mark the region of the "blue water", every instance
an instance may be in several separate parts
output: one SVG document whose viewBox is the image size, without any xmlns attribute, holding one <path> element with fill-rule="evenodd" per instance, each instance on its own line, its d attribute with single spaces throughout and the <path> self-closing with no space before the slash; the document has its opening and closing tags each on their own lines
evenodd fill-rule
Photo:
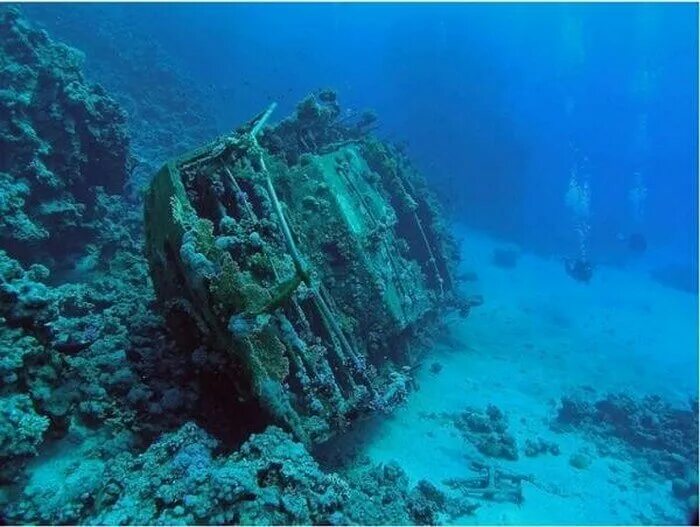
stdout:
<svg viewBox="0 0 700 527">
<path fill-rule="evenodd" d="M 288 113 L 302 96 L 321 86 L 337 88 L 346 109 L 374 108 L 380 117 L 382 134 L 409 143 L 412 155 L 448 195 L 457 214 L 469 223 L 549 252 L 561 252 L 569 230 L 562 198 L 570 168 L 577 157 L 587 157 L 593 195 L 591 235 L 602 259 L 616 246 L 616 235 L 632 228 L 627 196 L 635 171 L 643 172 L 648 190 L 647 215 L 643 229 L 652 244 L 676 252 L 679 258 L 696 266 L 697 122 L 697 6 L 685 4 L 579 5 L 363 5 L 184 5 L 102 6 L 107 16 L 120 16 L 155 41 L 217 103 L 216 122 L 222 131 L 249 117 L 274 100 L 280 104 L 280 116 Z M 641 115 L 646 115 L 648 136 L 646 148 L 638 142 Z M 567 99 L 574 109 L 567 114 Z"/>
<path fill-rule="evenodd" d="M 454 411 L 467 403 L 483 407 L 492 402 L 524 419 L 545 419 L 536 408 L 573 387 L 587 385 L 603 391 L 632 388 L 641 394 L 659 393 L 675 402 L 697 396 L 698 154 L 698 5 L 692 4 L 258 4 L 25 5 L 22 12 L 60 39 L 84 52 L 86 75 L 124 99 L 151 100 L 167 110 L 162 84 L 171 81 L 109 60 L 120 50 L 137 49 L 145 64 L 162 61 L 188 91 L 200 121 L 185 146 L 191 148 L 232 129 L 277 101 L 276 120 L 288 115 L 305 95 L 320 88 L 334 88 L 346 113 L 376 110 L 379 137 L 406 144 L 406 151 L 438 194 L 460 240 L 465 270 L 478 272 L 481 281 L 473 292 L 485 295 L 486 305 L 464 324 L 453 327 L 453 338 L 470 353 L 457 359 L 447 343 L 436 346 L 435 357 L 446 366 L 442 379 L 425 370 L 420 378 L 424 389 L 379 433 L 366 433 L 360 450 L 382 463 L 399 458 L 411 477 L 455 477 L 460 468 L 452 439 L 437 435 L 435 456 L 407 455 L 401 437 L 427 442 L 420 416 L 434 404 L 437 411 Z M 684 518 L 688 508 L 670 495 L 671 480 L 642 481 L 645 499 L 659 502 L 654 514 L 620 489 L 638 477 L 625 465 L 610 476 L 599 459 L 589 471 L 570 474 L 569 457 L 583 447 L 571 438 L 561 440 L 565 456 L 543 468 L 528 459 L 522 470 L 541 471 L 547 483 L 579 497 L 535 493 L 518 509 L 486 504 L 480 522 L 537 523 L 667 522 Z M 135 143 L 155 165 L 182 151 L 181 145 L 150 145 L 142 128 Z M 578 283 L 564 272 L 563 258 L 591 262 L 594 272 L 590 284 Z M 513 271 L 497 268 L 491 262 L 493 249 L 516 246 L 521 258 Z M 611 479 L 626 480 L 611 492 L 617 501 L 594 511 L 599 496 L 589 490 Z M 575 170 L 575 184 L 587 184 L 590 200 L 583 212 L 566 199 Z M 438 404 L 443 382 L 460 383 L 463 397 Z M 645 249 L 636 252 L 629 244 L 633 233 L 644 237 Z M 541 431 L 521 422 L 512 426 L 531 438 Z M 514 379 L 512 385 L 479 389 L 499 377 Z M 697 470 L 689 478 L 697 488 Z M 523 357 L 541 352 L 537 361 Z"/>
</svg>

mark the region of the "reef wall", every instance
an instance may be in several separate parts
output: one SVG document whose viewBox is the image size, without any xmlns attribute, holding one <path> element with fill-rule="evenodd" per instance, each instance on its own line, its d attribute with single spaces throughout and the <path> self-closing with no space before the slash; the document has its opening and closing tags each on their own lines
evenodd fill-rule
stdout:
<svg viewBox="0 0 700 527">
<path fill-rule="evenodd" d="M 120 193 L 125 182 L 128 145 L 124 113 L 100 86 L 88 83 L 80 72 L 81 54 L 67 46 L 51 41 L 45 32 L 32 29 L 21 19 L 16 11 L 4 9 L 0 22 L 0 83 L 4 88 L 0 93 L 0 185 L 0 239 L 5 247 L 24 262 L 50 259 L 63 260 L 100 236 L 100 200 L 107 194 Z"/>
<path fill-rule="evenodd" d="M 205 143 L 222 130 L 217 105 L 223 102 L 215 89 L 206 92 L 178 66 L 176 59 L 165 52 L 148 22 L 135 15 L 134 6 L 115 4 L 103 5 L 91 4 L 73 4 L 69 10 L 58 4 L 24 5 L 23 9 L 30 18 L 48 28 L 52 35 L 80 49 L 91 50 L 84 60 L 84 70 L 90 78 L 97 78 L 128 115 L 126 124 L 131 148 L 131 158 L 127 166 L 130 176 L 128 194 L 136 198 L 165 160 Z M 87 26 L 84 20 L 91 20 Z"/>
<path fill-rule="evenodd" d="M 34 29 L 15 9 L 0 9 L 0 75 L 6 88 L 0 91 L 0 176 L 2 183 L 0 206 L 0 418 L 0 483 L 5 484 L 22 479 L 22 467 L 47 444 L 66 435 L 73 426 L 126 428 L 145 440 L 164 428 L 169 420 L 182 423 L 191 400 L 184 368 L 161 356 L 171 344 L 159 316 L 150 308 L 154 298 L 143 254 L 141 216 L 121 195 L 126 180 L 129 151 L 123 110 L 101 88 L 86 81 L 80 71 L 81 53 L 51 40 L 45 32 Z M 184 411 L 182 420 L 175 412 L 164 411 L 163 407 Z"/>
</svg>

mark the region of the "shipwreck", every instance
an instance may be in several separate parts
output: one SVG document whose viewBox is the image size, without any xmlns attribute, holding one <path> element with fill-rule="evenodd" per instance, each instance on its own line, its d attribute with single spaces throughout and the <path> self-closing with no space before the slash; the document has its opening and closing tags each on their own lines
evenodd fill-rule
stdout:
<svg viewBox="0 0 700 527">
<path fill-rule="evenodd" d="M 201 357 L 202 366 L 225 372 L 229 389 L 241 400 L 255 399 L 270 420 L 282 425 L 307 444 L 319 443 L 342 430 L 357 417 L 393 408 L 406 395 L 424 340 L 445 310 L 457 308 L 464 314 L 471 304 L 457 295 L 454 277 L 458 250 L 447 231 L 437 201 L 401 149 L 380 140 L 372 133 L 376 118 L 369 113 L 343 120 L 335 92 L 322 91 L 305 98 L 290 117 L 271 125 L 274 105 L 230 134 L 166 164 L 151 181 L 145 205 L 147 255 L 157 297 L 169 327 L 182 348 Z"/>
</svg>

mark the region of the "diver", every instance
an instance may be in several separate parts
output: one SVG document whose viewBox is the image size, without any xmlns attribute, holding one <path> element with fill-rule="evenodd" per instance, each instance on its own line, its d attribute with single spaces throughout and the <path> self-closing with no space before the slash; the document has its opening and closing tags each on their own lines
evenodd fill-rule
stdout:
<svg viewBox="0 0 700 527">
<path fill-rule="evenodd" d="M 618 234 L 618 240 L 624 243 L 629 251 L 629 252 L 637 255 L 641 255 L 646 251 L 647 247 L 647 242 L 646 238 L 642 233 L 635 232 L 626 236 L 622 234 Z"/>
<path fill-rule="evenodd" d="M 594 266 L 590 261 L 583 257 L 580 257 L 575 259 L 569 258 L 564 258 L 565 269 L 568 275 L 572 277 L 575 280 L 587 284 L 592 279 Z"/>
</svg>

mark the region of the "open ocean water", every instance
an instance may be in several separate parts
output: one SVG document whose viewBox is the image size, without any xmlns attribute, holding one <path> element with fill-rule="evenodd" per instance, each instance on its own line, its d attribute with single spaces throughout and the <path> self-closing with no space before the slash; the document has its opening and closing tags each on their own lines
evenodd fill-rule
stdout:
<svg viewBox="0 0 700 527">
<path fill-rule="evenodd" d="M 694 3 L 84 4 L 0 4 L 0 520 L 10 524 L 686 524 L 698 519 L 698 5 Z M 230 179 L 210 167 L 205 184 L 182 161 L 183 188 L 157 205 L 161 167 L 223 135 Z M 158 235 L 170 236 L 181 224 L 180 246 L 164 257 L 157 250 Z M 273 298 L 262 308 L 251 299 L 262 283 Z M 188 218 L 188 207 L 210 220 L 210 231 Z M 268 281 L 288 277 L 292 293 Z M 324 362 L 334 348 L 341 360 Z"/>
</svg>

